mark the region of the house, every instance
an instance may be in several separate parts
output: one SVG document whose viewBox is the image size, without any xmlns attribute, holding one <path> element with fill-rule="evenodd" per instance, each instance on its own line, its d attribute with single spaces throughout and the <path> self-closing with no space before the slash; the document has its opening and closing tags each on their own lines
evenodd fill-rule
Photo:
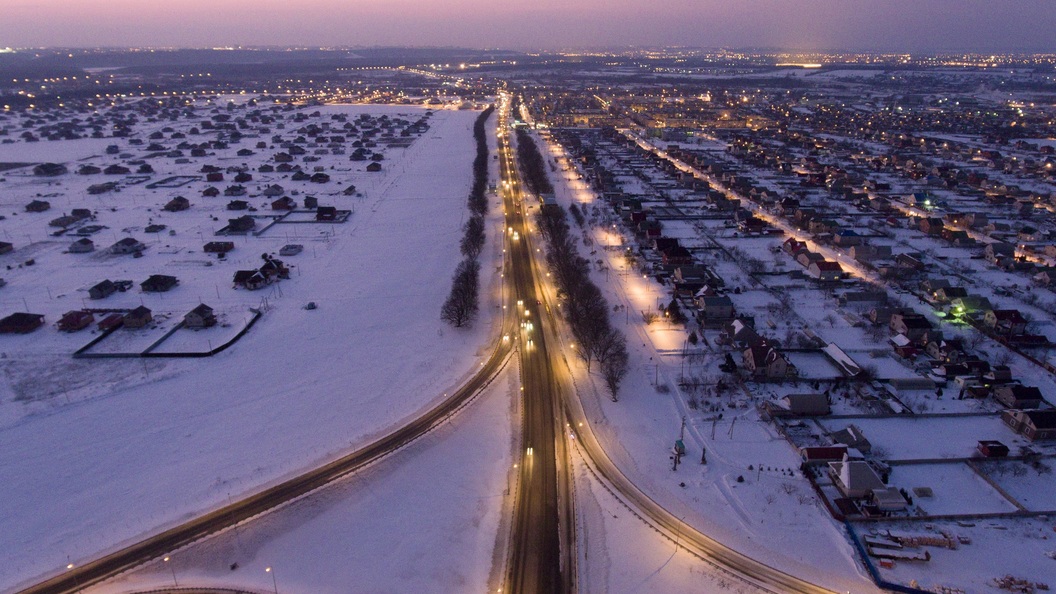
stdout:
<svg viewBox="0 0 1056 594">
<path fill-rule="evenodd" d="M 176 277 L 165 275 L 151 275 L 149 278 L 141 283 L 141 290 L 144 292 L 166 292 L 177 286 L 179 281 Z"/>
<path fill-rule="evenodd" d="M 366 172 L 380 172 L 382 168 L 381 163 L 377 162 L 371 162 L 366 168 Z"/>
<path fill-rule="evenodd" d="M 191 205 L 188 199 L 181 196 L 177 196 L 168 202 L 162 209 L 169 212 L 177 212 L 189 209 Z"/>
<path fill-rule="evenodd" d="M 80 310 L 74 310 L 64 314 L 57 323 L 57 326 L 60 331 L 71 332 L 82 330 L 94 322 L 94 317 L 91 312 Z"/>
<path fill-rule="evenodd" d="M 337 211 L 336 207 L 330 206 L 318 206 L 316 213 L 316 221 L 334 221 L 337 217 Z"/>
<path fill-rule="evenodd" d="M 244 200 L 232 200 L 227 204 L 226 209 L 232 211 L 236 211 L 247 210 L 249 207 L 249 203 Z"/>
<path fill-rule="evenodd" d="M 203 251 L 207 253 L 215 253 L 223 255 L 235 248 L 235 244 L 233 242 L 225 241 L 214 241 L 206 243 L 203 247 Z"/>
<path fill-rule="evenodd" d="M 75 241 L 69 246 L 68 251 L 71 253 L 86 253 L 94 251 L 95 248 L 94 243 L 91 239 L 84 237 Z"/>
<path fill-rule="evenodd" d="M 1046 410 L 1007 410 L 1002 413 L 1002 420 L 1010 429 L 1032 441 L 1056 439 L 1056 409 Z"/>
<path fill-rule="evenodd" d="M 978 441 L 977 450 L 985 457 L 992 458 L 1007 457 L 1009 453 L 1009 447 L 999 441 L 993 440 L 982 440 Z"/>
<path fill-rule="evenodd" d="M 40 177 L 51 177 L 65 174 L 69 171 L 66 166 L 62 164 L 52 163 L 43 163 L 34 167 L 33 174 Z"/>
<path fill-rule="evenodd" d="M 255 228 L 256 224 L 255 220 L 251 215 L 246 215 L 235 219 L 229 219 L 227 229 L 228 232 L 239 233 L 243 233 L 251 231 Z"/>
<path fill-rule="evenodd" d="M 796 375 L 796 370 L 783 355 L 763 341 L 746 348 L 742 353 L 742 364 L 746 370 L 756 377 L 779 378 Z"/>
<path fill-rule="evenodd" d="M 272 210 L 292 210 L 296 208 L 297 204 L 292 198 L 288 197 L 282 197 L 272 202 L 271 205 Z"/>
<path fill-rule="evenodd" d="M 125 314 L 122 319 L 123 326 L 127 328 L 134 329 L 143 328 L 152 321 L 152 314 L 151 310 L 142 305 Z"/>
<path fill-rule="evenodd" d="M 206 188 L 202 192 L 202 197 L 215 197 L 220 195 L 220 189 L 211 186 Z"/>
<path fill-rule="evenodd" d="M 872 466 L 867 461 L 851 460 L 829 462 L 829 474 L 839 492 L 845 497 L 856 499 L 866 498 L 873 490 L 884 490 L 885 485 Z"/>
<path fill-rule="evenodd" d="M 267 197 L 277 197 L 282 196 L 285 190 L 281 185 L 276 184 L 272 184 L 263 190 L 263 195 Z"/>
<path fill-rule="evenodd" d="M 9 253 L 14 250 L 14 245 L 9 242 L 4 242 L 0 241 L 0 254 L 4 254 Z"/>
<path fill-rule="evenodd" d="M 949 303 L 956 299 L 964 298 L 968 296 L 967 290 L 962 287 L 951 286 L 938 289 L 932 295 L 935 302 L 942 303 Z"/>
<path fill-rule="evenodd" d="M 103 299 L 118 291 L 117 285 L 108 279 L 107 279 L 90 288 L 88 292 L 91 299 L 96 300 Z"/>
<path fill-rule="evenodd" d="M 897 334 L 904 334 L 911 342 L 920 342 L 928 331 L 933 329 L 932 325 L 923 315 L 912 312 L 896 312 L 891 315 L 889 326 L 892 331 Z"/>
<path fill-rule="evenodd" d="M 995 242 L 987 245 L 984 249 L 984 256 L 987 261 L 995 264 L 1002 258 L 1015 258 L 1015 247 L 1011 244 L 1003 242 Z"/>
<path fill-rule="evenodd" d="M 122 325 L 123 324 L 124 316 L 118 313 L 112 313 L 107 316 L 98 323 L 98 328 L 102 331 L 106 331 L 114 329 Z"/>
<path fill-rule="evenodd" d="M 109 251 L 112 254 L 122 255 L 123 254 L 132 254 L 141 252 L 146 249 L 146 246 L 134 238 L 127 237 L 122 239 L 110 246 Z"/>
<path fill-rule="evenodd" d="M 700 317 L 705 327 L 712 328 L 716 328 L 735 317 L 735 309 L 732 301 L 727 295 L 717 295 L 715 296 L 701 296 L 696 298 L 696 304 L 699 310 Z"/>
<path fill-rule="evenodd" d="M 270 280 L 276 277 L 283 279 L 289 279 L 289 270 L 281 260 L 271 258 L 267 258 L 264 265 L 263 264 L 259 270 L 266 278 Z"/>
<path fill-rule="evenodd" d="M 823 282 L 829 282 L 838 281 L 842 278 L 843 270 L 839 263 L 834 261 L 820 260 L 812 262 L 806 269 L 809 275 Z"/>
<path fill-rule="evenodd" d="M 50 209 L 50 203 L 46 201 L 40 200 L 34 200 L 25 205 L 25 212 L 44 212 Z"/>
<path fill-rule="evenodd" d="M 994 333 L 1005 335 L 1019 335 L 1025 333 L 1027 321 L 1018 310 L 1011 309 L 999 310 L 990 309 L 986 312 L 983 319 L 983 324 Z"/>
<path fill-rule="evenodd" d="M 928 217 L 926 218 L 922 218 L 919 227 L 922 233 L 932 236 L 940 236 L 944 227 L 942 218 Z"/>
<path fill-rule="evenodd" d="M 205 304 L 200 304 L 184 315 L 184 326 L 188 328 L 205 328 L 210 327 L 216 324 L 217 320 L 213 309 Z"/>
<path fill-rule="evenodd" d="M 299 254 L 303 251 L 303 245 L 299 244 L 288 244 L 279 249 L 279 256 L 291 256 Z"/>
<path fill-rule="evenodd" d="M 764 403 L 764 409 L 773 416 L 815 416 L 828 415 L 831 411 L 828 399 L 824 394 L 816 393 L 804 393 L 800 394 L 790 394 L 780 399 Z"/>
<path fill-rule="evenodd" d="M 891 258 L 891 245 L 879 245 L 861 244 L 853 246 L 847 251 L 851 258 L 860 262 L 871 262 L 875 260 L 887 260 Z"/>
<path fill-rule="evenodd" d="M 994 388 L 993 393 L 995 400 L 1007 408 L 1012 409 L 1037 409 L 1043 403 L 1044 399 L 1040 391 L 1037 387 L 1030 387 L 1017 384 L 1009 384 Z"/>
<path fill-rule="evenodd" d="M 268 278 L 258 270 L 240 270 L 235 273 L 233 280 L 235 287 L 241 287 L 250 290 L 256 290 L 264 287 L 270 282 Z"/>
<path fill-rule="evenodd" d="M 841 445 L 837 446 L 807 446 L 800 449 L 801 458 L 804 465 L 812 467 L 826 465 L 830 462 L 835 462 L 844 460 L 848 455 L 848 447 Z"/>
<path fill-rule="evenodd" d="M 781 244 L 781 249 L 786 253 L 795 256 L 801 250 L 807 249 L 805 242 L 798 241 L 794 238 L 790 238 Z"/>
<path fill-rule="evenodd" d="M 865 455 L 871 451 L 871 444 L 856 424 L 849 424 L 846 428 L 834 432 L 830 434 L 830 438 L 835 442 L 857 450 Z"/>
<path fill-rule="evenodd" d="M 26 313 L 18 312 L 10 315 L 0 320 L 0 334 L 25 334 L 33 331 L 44 325 L 44 315 L 40 314 Z"/>
<path fill-rule="evenodd" d="M 834 235 L 834 243 L 842 247 L 847 247 L 860 245 L 862 241 L 862 238 L 856 231 L 849 229 L 838 230 Z"/>
<path fill-rule="evenodd" d="M 809 251 L 809 250 L 804 249 L 799 251 L 795 257 L 796 261 L 805 268 L 808 268 L 812 263 L 825 260 L 823 256 L 819 253 Z"/>
<path fill-rule="evenodd" d="M 984 297 L 967 295 L 963 297 L 953 299 L 950 304 L 950 309 L 955 315 L 966 314 L 974 314 L 991 310 L 992 306 L 988 299 Z"/>
<path fill-rule="evenodd" d="M 241 185 L 228 186 L 224 191 L 224 196 L 231 197 L 235 197 L 247 195 L 247 191 L 245 187 Z"/>
</svg>

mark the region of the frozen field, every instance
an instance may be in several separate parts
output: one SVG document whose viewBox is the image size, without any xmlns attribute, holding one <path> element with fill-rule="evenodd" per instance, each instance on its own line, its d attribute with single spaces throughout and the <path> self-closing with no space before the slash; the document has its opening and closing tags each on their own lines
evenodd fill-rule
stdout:
<svg viewBox="0 0 1056 594">
<path fill-rule="evenodd" d="M 181 165 L 167 158 L 151 159 L 155 178 L 195 173 L 205 164 L 246 166 L 253 175 L 246 200 L 265 213 L 274 198 L 260 194 L 267 185 L 280 184 L 296 201 L 311 193 L 321 204 L 356 210 L 347 223 L 288 225 L 260 236 L 214 237 L 214 231 L 240 213 L 225 210 L 229 198 L 200 196 L 207 184 L 226 188 L 234 174 L 216 185 L 198 181 L 177 189 L 147 189 L 145 184 L 121 186 L 121 191 L 88 196 L 87 185 L 121 177 L 74 175 L 82 160 L 102 167 L 125 160 L 101 153 L 107 144 L 118 143 L 122 153 L 142 154 L 122 138 L 103 143 L 36 143 L 31 148 L 49 147 L 48 159 L 67 163 L 72 173 L 55 178 L 33 177 L 28 169 L 8 171 L 0 188 L 0 235 L 16 247 L 0 259 L 12 265 L 0 294 L 0 313 L 27 310 L 45 315 L 45 326 L 27 335 L 0 335 L 0 567 L 1 592 L 143 536 L 355 448 L 409 418 L 465 379 L 486 355 L 495 333 L 491 312 L 498 303 L 501 211 L 488 222 L 489 245 L 482 257 L 482 314 L 471 330 L 453 331 L 438 319 L 456 261 L 473 154 L 472 124 L 479 111 L 439 110 L 428 119 L 429 128 L 406 149 L 385 149 L 382 172 L 365 173 L 366 161 L 350 163 L 348 155 L 324 155 L 315 163 L 333 178 L 329 183 L 294 182 L 288 174 L 255 172 L 279 150 L 270 139 L 278 128 Z M 90 340 L 89 330 L 65 335 L 53 323 L 66 311 L 99 304 L 126 309 L 144 305 L 171 322 L 204 301 L 236 328 L 255 307 L 266 313 L 242 340 L 216 357 L 193 360 L 73 360 L 69 354 Z M 105 229 L 94 234 L 95 253 L 64 253 L 73 238 L 48 236 L 47 221 L 79 206 L 92 209 Z M 278 115 L 306 117 L 280 133 L 291 139 L 298 127 L 346 114 L 350 121 L 362 114 L 418 121 L 426 110 L 410 106 L 338 106 L 298 109 Z M 283 258 L 291 277 L 258 291 L 231 288 L 235 270 L 260 266 L 262 253 L 275 253 L 288 242 L 304 245 L 303 253 Z M 87 299 L 87 289 L 104 278 L 133 280 L 134 288 L 97 302 Z M 147 244 L 142 258 L 104 254 L 106 246 L 126 235 Z M 180 284 L 167 293 L 142 293 L 137 285 L 153 273 L 177 276 Z M 197 332 L 180 330 L 172 348 L 227 334 L 220 326 Z M 223 262 L 201 251 L 204 241 L 231 240 L 236 247 Z M 185 131 L 195 121 L 144 123 L 134 131 L 140 138 L 165 126 Z M 159 208 L 177 194 L 190 198 L 190 210 L 162 213 Z M 26 213 L 22 206 L 39 195 L 53 204 L 47 213 Z M 274 146 L 240 157 L 234 151 L 259 142 Z M 160 235 L 142 233 L 148 221 L 168 226 Z M 356 196 L 342 193 L 350 183 L 358 187 Z"/>
</svg>

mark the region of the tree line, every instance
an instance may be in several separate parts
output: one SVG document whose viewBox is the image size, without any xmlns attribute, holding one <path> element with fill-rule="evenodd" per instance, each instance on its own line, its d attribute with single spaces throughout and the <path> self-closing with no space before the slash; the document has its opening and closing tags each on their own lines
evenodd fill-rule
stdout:
<svg viewBox="0 0 1056 594">
<path fill-rule="evenodd" d="M 441 309 L 441 319 L 457 328 L 470 324 L 479 308 L 479 256 L 485 244 L 485 216 L 489 207 L 486 194 L 488 181 L 488 150 L 485 123 L 494 110 L 494 106 L 490 106 L 479 115 L 474 124 L 474 135 L 476 142 L 476 154 L 473 164 L 473 181 L 467 203 L 471 216 L 463 226 L 463 234 L 460 244 L 460 250 L 464 258 L 457 267 L 452 279 L 451 290 Z"/>
<path fill-rule="evenodd" d="M 611 326 L 608 301 L 589 277 L 590 264 L 588 260 L 580 256 L 563 208 L 557 204 L 543 208 L 537 218 L 538 228 L 549 247 L 546 254 L 547 265 L 558 289 L 558 295 L 565 305 L 564 312 L 576 341 L 575 350 L 585 362 L 589 371 L 594 362 L 598 363 L 613 402 L 617 400 L 619 387 L 628 372 L 629 359 L 624 334 Z M 543 168 L 541 156 L 532 138 L 521 130 L 518 135 L 518 158 L 529 188 L 552 188 Z"/>
<path fill-rule="evenodd" d="M 523 178 L 529 191 L 537 195 L 549 193 L 553 193 L 554 189 L 546 174 L 544 160 L 531 136 L 523 128 L 517 128 L 517 156 Z"/>
</svg>

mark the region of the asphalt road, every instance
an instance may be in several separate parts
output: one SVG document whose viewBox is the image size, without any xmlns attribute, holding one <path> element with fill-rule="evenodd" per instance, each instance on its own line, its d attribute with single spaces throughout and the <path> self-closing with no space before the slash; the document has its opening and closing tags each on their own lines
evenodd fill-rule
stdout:
<svg viewBox="0 0 1056 594">
<path fill-rule="evenodd" d="M 204 537 L 230 527 L 284 504 L 341 478 L 368 464 L 376 461 L 410 443 L 440 424 L 465 405 L 490 382 L 504 366 L 512 348 L 512 342 L 499 338 L 491 356 L 469 381 L 442 401 L 405 426 L 341 458 L 260 492 L 85 564 L 71 568 L 49 579 L 22 590 L 22 594 L 59 594 L 77 591 L 169 553 Z M 501 334 L 513 333 L 512 327 L 504 327 Z"/>
<path fill-rule="evenodd" d="M 507 103 L 499 109 L 499 161 L 507 229 L 508 273 L 512 288 L 511 305 L 514 319 L 519 320 L 518 339 L 523 395 L 522 452 L 507 571 L 505 592 L 518 593 L 553 593 L 574 591 L 575 573 L 575 539 L 567 446 L 561 429 L 560 390 L 553 373 L 554 367 L 543 329 L 543 316 L 547 316 L 536 281 L 533 252 L 524 210 L 536 199 L 523 192 L 509 141 L 507 119 L 509 115 Z"/>
</svg>

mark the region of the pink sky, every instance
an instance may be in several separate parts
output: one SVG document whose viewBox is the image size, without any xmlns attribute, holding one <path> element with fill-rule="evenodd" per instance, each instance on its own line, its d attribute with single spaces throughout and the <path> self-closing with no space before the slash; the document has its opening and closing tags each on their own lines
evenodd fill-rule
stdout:
<svg viewBox="0 0 1056 594">
<path fill-rule="evenodd" d="M 989 51 L 1024 49 L 1055 52 L 1056 11 L 1051 0 L 508 0 L 11 0 L 4 0 L 0 25 L 0 47 L 57 46 L 180 46 L 203 47 L 227 45 L 433 45 L 524 49 L 641 45 L 748 46 L 906 50 L 957 49 Z"/>
</svg>

